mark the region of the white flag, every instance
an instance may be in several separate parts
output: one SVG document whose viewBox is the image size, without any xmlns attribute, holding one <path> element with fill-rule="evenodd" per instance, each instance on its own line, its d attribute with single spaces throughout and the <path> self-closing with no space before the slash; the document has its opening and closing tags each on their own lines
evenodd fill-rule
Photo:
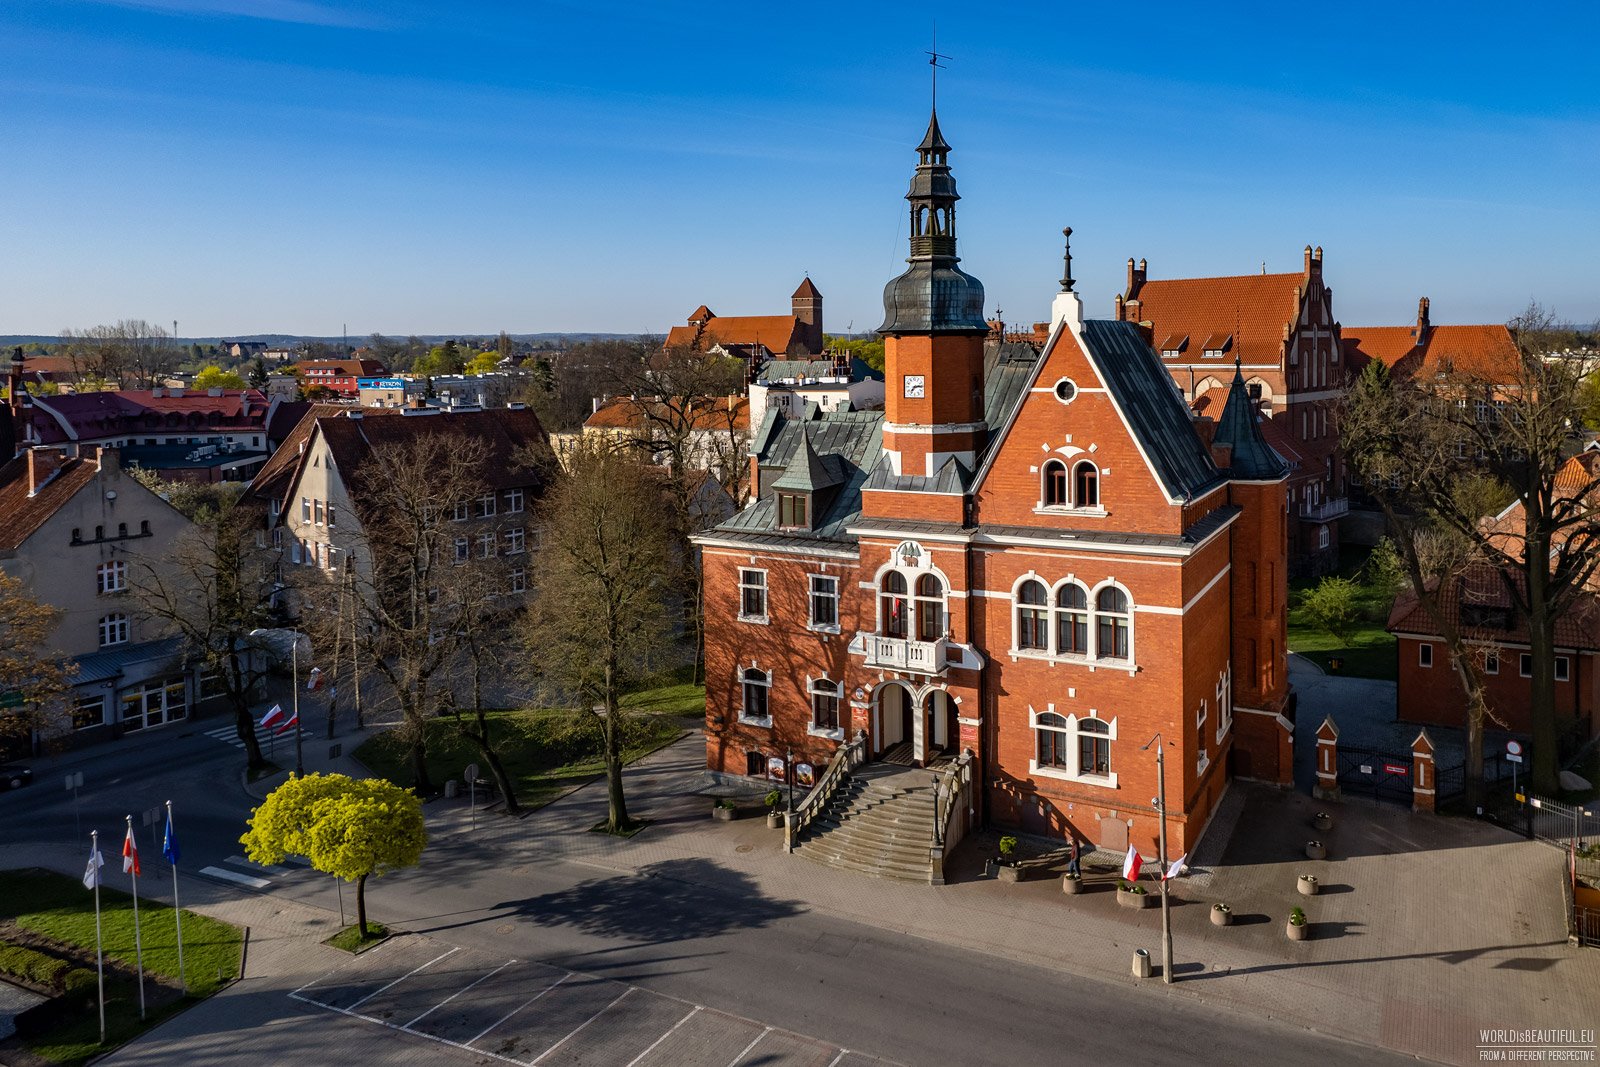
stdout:
<svg viewBox="0 0 1600 1067">
<path fill-rule="evenodd" d="M 99 870 L 104 866 L 104 859 L 99 849 L 92 849 L 82 881 L 85 889 L 94 889 L 100 882 Z"/>
<path fill-rule="evenodd" d="M 1181 875 L 1184 869 L 1186 861 L 1186 853 L 1176 859 L 1169 867 L 1164 876 L 1164 880 L 1170 880 Z"/>
</svg>

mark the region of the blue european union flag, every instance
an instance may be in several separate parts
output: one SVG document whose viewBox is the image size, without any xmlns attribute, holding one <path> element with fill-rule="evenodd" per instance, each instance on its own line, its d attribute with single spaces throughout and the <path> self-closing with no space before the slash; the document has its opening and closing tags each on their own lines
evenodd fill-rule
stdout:
<svg viewBox="0 0 1600 1067">
<path fill-rule="evenodd" d="M 170 864 L 176 865 L 180 857 L 180 850 L 173 826 L 170 809 L 167 816 L 162 848 L 163 855 Z"/>
</svg>

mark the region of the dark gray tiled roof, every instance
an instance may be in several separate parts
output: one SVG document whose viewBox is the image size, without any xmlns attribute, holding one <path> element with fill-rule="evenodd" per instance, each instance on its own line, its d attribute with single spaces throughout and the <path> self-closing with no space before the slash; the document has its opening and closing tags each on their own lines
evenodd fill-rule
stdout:
<svg viewBox="0 0 1600 1067">
<path fill-rule="evenodd" d="M 886 463 L 880 463 L 872 471 L 864 488 L 874 490 L 952 494 L 966 492 L 971 483 L 971 472 L 956 459 L 950 458 L 934 476 L 895 475 Z"/>
<path fill-rule="evenodd" d="M 759 535 L 772 538 L 758 543 L 797 546 L 813 543 L 827 545 L 849 540 L 844 529 L 860 514 L 862 489 L 871 465 L 876 463 L 881 453 L 882 412 L 818 412 L 814 405 L 808 405 L 806 418 L 794 419 L 774 410 L 768 412 L 752 450 L 762 468 L 788 468 L 806 443 L 815 451 L 828 478 L 834 479 L 831 502 L 815 501 L 814 528 L 810 531 L 778 531 L 775 496 L 770 493 L 718 526 L 711 534 L 717 537 Z"/>
<path fill-rule="evenodd" d="M 836 376 L 835 364 L 831 358 L 819 358 L 810 360 L 770 359 L 761 365 L 756 380 L 761 383 L 766 383 L 789 379 L 808 379 L 831 378 Z M 851 355 L 848 365 L 848 374 L 851 381 L 883 380 L 883 373 L 876 371 L 858 357 Z"/>
<path fill-rule="evenodd" d="M 772 488 L 804 492 L 814 492 L 837 485 L 844 480 L 842 466 L 838 456 L 832 455 L 826 458 L 833 463 L 826 463 L 811 445 L 810 436 L 806 426 L 801 425 L 800 444 L 782 475 L 773 483 Z"/>
<path fill-rule="evenodd" d="M 995 442 L 1008 417 L 1023 397 L 1035 373 L 1040 354 L 1031 345 L 1014 342 L 1004 342 L 998 346 L 994 360 L 985 369 L 985 393 L 984 420 L 990 429 L 988 444 Z"/>
<path fill-rule="evenodd" d="M 182 655 L 184 645 L 182 637 L 172 636 L 151 641 L 120 646 L 104 651 L 85 654 L 74 658 L 77 669 L 71 680 L 73 685 L 79 687 L 87 684 L 111 680 L 122 676 L 126 668 L 142 663 L 164 660 L 176 660 Z"/>
<path fill-rule="evenodd" d="M 1289 472 L 1288 463 L 1264 441 L 1259 424 L 1260 414 L 1249 396 L 1241 370 L 1236 362 L 1236 372 L 1214 436 L 1215 443 L 1232 446 L 1229 474 L 1232 478 L 1252 480 L 1271 480 L 1285 477 Z"/>
<path fill-rule="evenodd" d="M 1103 320 L 1085 320 L 1081 334 L 1109 390 L 1170 497 L 1181 499 L 1197 496 L 1226 480 L 1212 461 L 1208 450 L 1194 429 L 1189 412 L 1170 375 L 1135 323 Z"/>
</svg>

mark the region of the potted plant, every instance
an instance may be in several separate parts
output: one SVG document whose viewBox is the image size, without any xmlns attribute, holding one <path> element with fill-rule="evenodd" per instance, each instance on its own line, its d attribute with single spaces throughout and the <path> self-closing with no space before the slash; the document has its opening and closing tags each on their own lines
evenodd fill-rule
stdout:
<svg viewBox="0 0 1600 1067">
<path fill-rule="evenodd" d="M 1327 812 L 1316 812 L 1313 817 L 1313 827 L 1320 832 L 1325 832 L 1331 829 L 1333 825 L 1333 819 Z"/>
<path fill-rule="evenodd" d="M 729 798 L 723 798 L 714 805 L 712 812 L 714 818 L 721 821 L 731 821 L 737 817 L 737 808 L 735 802 Z"/>
<path fill-rule="evenodd" d="M 1133 882 L 1119 881 L 1117 889 L 1117 901 L 1120 906 L 1138 909 L 1146 908 L 1154 902 L 1154 898 L 1149 895 L 1143 886 Z"/>
<path fill-rule="evenodd" d="M 1064 893 L 1068 895 L 1080 895 L 1083 891 L 1083 881 L 1081 875 L 1069 872 L 1062 877 L 1062 888 Z"/>
<path fill-rule="evenodd" d="M 1305 849 L 1306 857 L 1315 860 L 1321 860 L 1326 858 L 1326 849 L 1322 842 L 1318 840 L 1312 840 L 1307 842 Z"/>
<path fill-rule="evenodd" d="M 1294 907 L 1291 912 L 1287 924 L 1286 931 L 1288 939 L 1298 941 L 1306 940 L 1309 936 L 1309 926 L 1303 909 L 1299 907 Z"/>
<path fill-rule="evenodd" d="M 1213 925 L 1226 926 L 1233 924 L 1231 908 L 1228 904 L 1219 902 L 1214 904 L 1211 910 L 1210 919 Z"/>
<path fill-rule="evenodd" d="M 777 829 L 783 825 L 783 813 L 778 810 L 782 800 L 782 793 L 777 789 L 771 789 L 764 798 L 768 810 L 767 815 L 767 824 L 769 828 Z"/>
<path fill-rule="evenodd" d="M 1015 882 L 1020 879 L 1021 870 L 1017 860 L 1018 839 L 1011 835 L 1005 835 L 1000 838 L 998 847 L 1000 856 L 998 874 L 1001 881 Z"/>
<path fill-rule="evenodd" d="M 1297 886 L 1298 890 L 1301 895 L 1310 896 L 1317 895 L 1319 891 L 1319 883 L 1316 876 L 1308 874 L 1303 874 L 1299 876 Z"/>
</svg>

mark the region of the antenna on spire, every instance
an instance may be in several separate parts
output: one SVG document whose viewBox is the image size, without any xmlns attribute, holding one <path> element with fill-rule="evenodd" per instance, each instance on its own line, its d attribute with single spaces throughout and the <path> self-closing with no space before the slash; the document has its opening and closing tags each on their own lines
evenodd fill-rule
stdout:
<svg viewBox="0 0 1600 1067">
<path fill-rule="evenodd" d="M 952 57 L 937 52 L 936 31 L 936 23 L 935 21 L 932 38 L 932 49 L 924 53 L 930 56 L 929 63 L 931 68 L 932 86 L 932 100 L 935 110 L 937 101 L 937 70 L 941 68 L 940 59 L 948 59 Z"/>
</svg>

